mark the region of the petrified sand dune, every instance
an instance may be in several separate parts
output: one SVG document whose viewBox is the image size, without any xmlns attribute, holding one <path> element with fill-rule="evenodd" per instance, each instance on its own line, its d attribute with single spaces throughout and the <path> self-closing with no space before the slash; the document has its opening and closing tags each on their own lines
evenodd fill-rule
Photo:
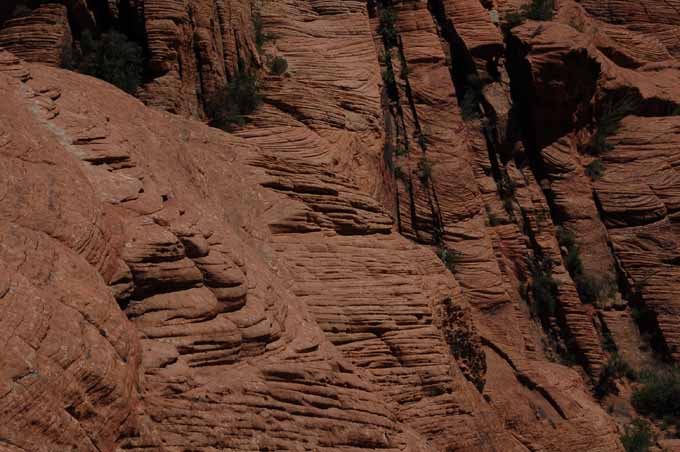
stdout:
<svg viewBox="0 0 680 452">
<path fill-rule="evenodd" d="M 120 0 L 95 5 L 77 0 L 50 3 L 10 18 L 12 8 L 0 7 L 0 317 L 4 348 L 0 356 L 0 450 L 15 451 L 419 450 L 466 451 L 617 451 L 628 414 L 611 416 L 592 391 L 614 352 L 639 368 L 660 356 L 680 360 L 679 252 L 680 78 L 677 8 L 673 1 L 623 2 L 559 1 L 553 21 L 527 21 L 510 29 L 495 22 L 526 2 L 461 0 L 373 1 Z M 97 33 L 116 27 L 144 48 L 144 81 L 131 97 L 103 81 L 57 68 L 86 30 Z M 243 125 L 229 132 L 205 126 L 205 104 L 242 70 L 257 74 L 262 103 Z M 604 117 L 623 100 L 631 103 L 596 154 L 592 148 Z M 273 56 L 286 57 L 287 71 L 277 76 L 268 70 Z M 631 308 L 648 310 L 652 322 L 638 323 Z M 549 280 L 549 299 L 537 286 Z M 580 269 L 574 271 L 573 250 L 578 250 Z M 598 293 L 585 291 L 584 274 Z"/>
</svg>

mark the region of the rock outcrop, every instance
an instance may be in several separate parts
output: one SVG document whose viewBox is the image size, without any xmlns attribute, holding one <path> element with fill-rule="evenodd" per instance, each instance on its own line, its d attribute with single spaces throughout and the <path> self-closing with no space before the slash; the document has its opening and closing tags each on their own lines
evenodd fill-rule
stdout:
<svg viewBox="0 0 680 452">
<path fill-rule="evenodd" d="M 432 0 L 369 2 L 194 0 L 110 1 L 95 8 L 76 0 L 47 4 L 12 19 L 0 8 L 0 53 L 0 165 L 0 308 L 6 348 L 1 354 L 0 449 L 15 450 L 334 450 L 617 451 L 623 418 L 611 418 L 592 390 L 615 352 L 640 369 L 658 358 L 680 360 L 679 242 L 680 80 L 678 24 L 673 1 L 651 1 L 643 8 L 623 2 L 560 1 L 551 21 L 526 20 L 515 26 L 499 23 L 523 1 Z M 101 33 L 114 27 L 144 47 L 145 79 L 133 98 L 101 81 L 57 68 L 85 30 Z M 256 74 L 262 104 L 230 134 L 201 124 L 206 103 L 240 72 Z M 275 55 L 286 59 L 287 71 L 279 76 L 268 68 Z"/>
<path fill-rule="evenodd" d="M 46 4 L 40 6 L 28 14 L 9 19 L 4 23 L 0 32 L 0 46 L 27 61 L 35 61 L 60 67 L 72 46 L 72 37 L 67 15 L 67 7 L 56 4 Z"/>
</svg>

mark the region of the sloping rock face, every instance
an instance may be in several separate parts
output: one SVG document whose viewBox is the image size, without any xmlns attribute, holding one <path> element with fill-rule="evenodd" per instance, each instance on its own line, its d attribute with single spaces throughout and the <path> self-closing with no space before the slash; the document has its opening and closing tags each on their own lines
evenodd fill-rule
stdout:
<svg viewBox="0 0 680 452">
<path fill-rule="evenodd" d="M 523 95 L 522 106 L 530 133 L 527 138 L 545 177 L 544 185 L 557 221 L 573 234 L 582 252 L 581 258 L 585 272 L 606 283 L 609 293 L 598 300 L 598 308 L 624 307 L 628 302 L 654 312 L 644 328 L 660 332 L 663 337 L 656 345 L 674 359 L 678 360 L 678 334 L 674 320 L 678 313 L 676 302 L 670 294 L 676 292 L 678 255 L 676 217 L 677 145 L 678 107 L 680 100 L 676 82 L 680 77 L 672 43 L 639 32 L 634 25 L 609 25 L 596 21 L 575 3 L 566 1 L 555 23 L 528 23 L 513 30 L 514 36 L 510 44 L 517 91 Z M 604 145 L 593 146 L 593 138 L 606 123 L 615 124 Z M 586 176 L 594 164 L 598 167 L 596 178 Z M 651 2 L 650 12 L 662 7 Z"/>
<path fill-rule="evenodd" d="M 0 30 L 0 42 L 28 61 L 57 65 L 65 42 L 86 30 L 102 31 L 113 25 L 146 47 L 146 82 L 135 95 L 148 105 L 187 117 L 203 117 L 203 103 L 241 69 L 258 74 L 262 104 L 240 129 L 230 134 L 143 105 L 103 82 L 39 64 L 26 65 L 7 52 L 0 53 L 0 89 L 7 102 L 0 106 L 0 156 L 3 168 L 0 190 L 0 295 L 7 348 L 2 354 L 2 450 L 332 450 L 337 449 L 622 451 L 616 424 L 590 393 L 614 348 L 631 363 L 640 365 L 648 359 L 639 352 L 649 338 L 658 357 L 680 359 L 677 185 L 680 90 L 675 19 L 664 13 L 672 2 L 651 1 L 643 12 L 624 2 L 615 16 L 595 2 L 560 1 L 554 20 L 501 29 L 495 18 L 521 6 L 519 1 L 436 0 L 399 2 L 290 0 L 286 2 L 123 0 L 92 9 L 78 1 L 42 6 L 24 17 L 7 20 Z M 265 62 L 275 54 L 287 58 L 288 73 L 269 75 Z"/>
<path fill-rule="evenodd" d="M 7 391 L 3 399 L 4 433 L 14 450 L 115 450 L 206 450 L 280 448 L 290 449 L 527 450 L 531 444 L 550 444 L 554 437 L 538 425 L 521 438 L 506 428 L 497 406 L 488 403 L 478 391 L 485 380 L 493 388 L 486 366 L 495 358 L 486 356 L 461 289 L 433 252 L 401 236 L 383 210 L 353 182 L 330 171 L 326 156 L 302 160 L 303 154 L 333 144 L 273 108 L 261 120 L 276 128 L 278 116 L 291 134 L 305 137 L 298 147 L 272 154 L 278 140 L 293 144 L 292 136 L 252 124 L 238 139 L 196 123 L 146 109 L 139 102 L 98 81 L 60 70 L 37 66 L 24 68 L 4 52 L 3 92 L 9 109 L 3 116 L 3 206 L 3 266 L 7 267 L 3 304 L 17 313 L 3 316 L 10 337 L 3 358 Z M 565 367 L 547 364 L 534 376 L 535 362 L 502 359 L 500 365 L 527 407 L 539 405 L 545 423 L 573 435 L 573 441 L 615 451 L 615 427 L 584 390 L 581 377 Z M 517 382 L 516 371 L 535 382 L 529 388 Z M 486 393 L 499 404 L 508 394 Z M 47 392 L 54 402 L 39 403 Z M 515 416 L 535 416 L 513 409 Z M 64 419 L 61 425 L 46 420 Z"/>
<path fill-rule="evenodd" d="M 77 53 L 81 34 L 88 30 L 94 37 L 113 28 L 123 32 L 145 49 L 145 81 L 136 95 L 149 105 L 186 116 L 203 117 L 204 101 L 224 86 L 239 70 L 261 65 L 256 43 L 266 38 L 262 32 L 256 33 L 259 5 L 249 1 L 229 0 L 178 1 L 172 0 L 127 0 L 90 3 L 84 0 L 55 0 L 32 10 L 21 1 L 9 1 L 0 12 L 0 24 L 3 20 L 0 45 L 9 49 L 17 56 L 27 61 L 61 65 L 64 52 Z M 21 14 L 14 18 L 12 12 L 18 4 Z M 72 46 L 71 31 L 76 39 Z"/>
<path fill-rule="evenodd" d="M 28 14 L 9 19 L 3 25 L 2 31 L 0 31 L 0 46 L 28 61 L 36 61 L 57 66 L 61 66 L 64 56 L 64 49 L 72 47 L 72 38 L 67 16 L 67 8 L 57 4 L 46 4 L 40 6 Z"/>
</svg>

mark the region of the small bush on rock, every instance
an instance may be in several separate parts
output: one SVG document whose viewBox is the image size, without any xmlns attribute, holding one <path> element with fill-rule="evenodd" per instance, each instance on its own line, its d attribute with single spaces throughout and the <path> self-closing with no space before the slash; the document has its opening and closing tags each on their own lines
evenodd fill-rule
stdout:
<svg viewBox="0 0 680 452">
<path fill-rule="evenodd" d="M 584 273 L 584 269 L 580 254 L 580 247 L 576 244 L 574 234 L 560 226 L 557 231 L 557 236 L 560 246 L 566 249 L 566 254 L 564 257 L 564 263 L 576 285 L 581 300 L 585 303 L 592 304 L 596 304 L 600 301 L 614 295 L 617 288 L 615 283 L 608 277 L 591 276 Z"/>
<path fill-rule="evenodd" d="M 455 271 L 456 267 L 460 263 L 461 259 L 461 253 L 455 250 L 452 250 L 445 247 L 441 247 L 437 253 L 440 259 L 451 272 Z"/>
<path fill-rule="evenodd" d="M 466 121 L 471 121 L 477 119 L 481 117 L 479 109 L 479 100 L 477 95 L 473 89 L 468 89 L 465 93 L 462 101 L 460 106 L 462 118 Z"/>
<path fill-rule="evenodd" d="M 503 30 L 508 31 L 513 28 L 520 25 L 525 21 L 525 16 L 520 12 L 514 11 L 507 14 L 503 17 L 502 26 Z"/>
<path fill-rule="evenodd" d="M 675 367 L 656 370 L 650 370 L 643 372 L 640 376 L 642 384 L 639 388 L 634 391 L 632 398 L 632 405 L 641 413 L 650 415 L 660 418 L 667 416 L 680 416 L 680 368 Z"/>
<path fill-rule="evenodd" d="M 625 428 L 625 433 L 620 438 L 626 452 L 648 452 L 654 443 L 655 440 L 653 432 L 648 422 L 642 419 L 637 419 Z"/>
<path fill-rule="evenodd" d="M 601 104 L 599 113 L 596 119 L 596 130 L 591 140 L 588 151 L 593 155 L 599 155 L 606 151 L 611 150 L 613 146 L 608 142 L 608 138 L 619 130 L 621 121 L 627 116 L 634 113 L 639 108 L 639 101 L 631 95 L 628 95 L 616 100 L 608 98 Z"/>
<path fill-rule="evenodd" d="M 548 21 L 553 19 L 555 12 L 555 0 L 533 0 L 530 4 L 523 7 L 523 11 L 526 17 L 533 20 L 542 21 Z"/>
<path fill-rule="evenodd" d="M 636 380 L 637 374 L 633 368 L 622 358 L 618 354 L 614 353 L 603 368 L 601 372 L 597 383 L 595 387 L 595 395 L 600 398 L 612 393 L 617 393 L 617 390 L 615 380 L 625 377 L 632 381 Z"/>
<path fill-rule="evenodd" d="M 418 173 L 421 183 L 426 184 L 429 182 L 432 176 L 432 165 L 430 161 L 423 155 L 423 156 L 418 163 Z"/>
<path fill-rule="evenodd" d="M 236 126 L 241 126 L 245 124 L 245 116 L 253 113 L 261 101 L 258 91 L 259 87 L 255 76 L 240 72 L 229 82 L 227 86 L 208 99 L 205 109 L 207 114 L 210 119 L 210 125 L 226 130 L 233 130 Z"/>
<path fill-rule="evenodd" d="M 264 32 L 262 19 L 260 11 L 253 12 L 252 21 L 255 37 L 255 42 L 257 49 L 261 52 L 264 45 L 273 39 L 273 36 L 268 33 Z"/>
<path fill-rule="evenodd" d="M 389 49 L 397 44 L 397 34 L 395 26 L 397 15 L 394 9 L 390 7 L 380 10 L 380 21 L 379 32 L 383 38 L 385 47 Z"/>
<path fill-rule="evenodd" d="M 282 75 L 286 73 L 288 69 L 288 63 L 286 59 L 280 56 L 276 56 L 271 62 L 271 70 L 272 74 L 277 75 Z"/>
<path fill-rule="evenodd" d="M 538 21 L 548 21 L 553 19 L 555 12 L 555 0 L 533 0 L 530 4 L 522 6 L 518 11 L 509 12 L 503 17 L 502 26 L 503 30 L 508 31 L 513 28 L 522 24 L 526 19 L 530 19 Z"/>
<path fill-rule="evenodd" d="M 594 160 L 586 166 L 585 171 L 586 175 L 594 181 L 598 180 L 604 175 L 605 169 L 604 165 L 600 159 Z"/>
<path fill-rule="evenodd" d="M 549 259 L 537 259 L 533 264 L 531 269 L 532 279 L 530 286 L 533 312 L 540 317 L 544 317 L 555 316 L 557 309 L 557 295 L 559 284 L 552 276 L 552 264 Z"/>
<path fill-rule="evenodd" d="M 95 40 L 88 30 L 81 35 L 81 48 L 83 56 L 79 66 L 79 71 L 106 81 L 129 93 L 133 93 L 142 81 L 143 65 L 142 50 L 139 45 L 131 41 L 122 33 L 115 31 L 111 31 L 102 35 L 100 40 Z"/>
</svg>

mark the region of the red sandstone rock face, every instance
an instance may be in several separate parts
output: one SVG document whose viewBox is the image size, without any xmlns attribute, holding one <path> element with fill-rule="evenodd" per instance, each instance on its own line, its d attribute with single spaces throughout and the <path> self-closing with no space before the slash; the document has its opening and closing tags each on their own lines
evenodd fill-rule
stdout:
<svg viewBox="0 0 680 452">
<path fill-rule="evenodd" d="M 71 32 L 67 17 L 67 10 L 65 6 L 54 4 L 45 4 L 35 9 L 31 14 L 10 19 L 4 23 L 0 32 L 0 46 L 5 48 L 21 58 L 30 61 L 36 61 L 58 66 L 62 63 L 62 53 L 64 49 L 71 46 L 72 42 Z"/>
<path fill-rule="evenodd" d="M 98 397 L 85 405 L 61 384 L 70 381 L 50 371 L 41 382 L 55 399 L 54 412 L 26 410 L 14 415 L 8 429 L 15 446 L 46 451 L 60 445 L 108 450 L 115 444 L 128 449 L 295 447 L 332 447 L 485 450 L 526 450 L 522 443 L 548 444 L 540 427 L 519 442 L 505 429 L 495 406 L 487 403 L 465 376 L 484 379 L 493 388 L 470 312 L 458 286 L 431 251 L 415 246 L 392 230 L 392 222 L 354 183 L 324 170 L 324 161 L 302 163 L 299 158 L 309 142 L 273 157 L 265 137 L 288 140 L 253 124 L 239 140 L 203 126 L 151 111 L 101 82 L 33 65 L 31 80 L 3 85 L 15 117 L 4 132 L 6 174 L 26 174 L 35 188 L 44 177 L 50 188 L 21 195 L 21 189 L 6 187 L 3 212 L 3 263 L 20 270 L 6 296 L 26 300 L 31 290 L 43 290 L 38 306 L 52 307 L 43 327 L 63 336 L 43 339 L 44 347 L 69 347 L 79 353 L 97 346 L 82 363 L 108 372 L 88 384 L 107 384 L 109 397 Z M 551 396 L 524 388 L 527 404 L 548 399 L 545 416 L 585 440 L 584 431 L 608 435 L 603 451 L 613 448 L 613 427 L 581 388 L 581 407 L 572 413 L 566 408 L 575 392 L 529 372 L 536 364 L 513 361 L 507 372 L 522 372 Z M 70 305 L 98 328 L 70 330 L 56 319 Z M 60 414 L 77 430 L 40 424 L 40 416 Z M 21 130 L 40 129 L 46 143 L 21 145 Z M 31 218 L 48 218 L 68 208 L 73 222 L 31 222 Z M 603 425 L 573 423 L 586 413 L 604 421 Z M 48 372 L 29 360 L 19 375 Z M 55 165 L 71 176 L 68 185 L 59 185 Z M 34 322 L 41 317 L 23 305 L 17 312 Z M 100 220 L 79 221 L 76 211 L 97 219 L 98 211 L 107 212 Z M 129 321 L 103 286 L 109 282 Z M 487 396 L 500 403 L 506 396 L 489 388 Z M 558 378 L 582 386 L 573 372 Z M 10 342 L 5 359 L 22 350 Z M 49 270 L 52 259 L 73 260 Z M 36 348 L 49 363 L 54 353 Z M 11 165 L 32 166 L 31 172 L 12 169 Z M 98 342 L 113 343 L 112 356 Z M 103 231 L 107 240 L 99 244 L 95 231 Z M 93 232 L 82 227 L 103 222 Z M 6 331 L 31 323 L 8 324 Z M 45 234 L 44 243 L 29 234 Z M 38 406 L 27 397 L 24 407 Z M 79 234 L 94 234 L 83 243 Z M 43 337 L 29 330 L 24 337 Z M 300 124 L 298 133 L 311 133 Z M 554 371 L 570 372 L 556 365 Z"/>
<path fill-rule="evenodd" d="M 2 59 L 9 65 L 3 67 L 1 90 L 5 100 L 0 123 L 2 158 L 1 245 L 0 250 L 3 347 L 2 360 L 2 436 L 9 445 L 25 450 L 113 450 L 118 440 L 135 422 L 134 410 L 138 397 L 136 389 L 140 350 L 137 333 L 121 311 L 106 284 L 120 261 L 116 220 L 107 207 L 97 200 L 92 186 L 65 146 L 70 146 L 56 131 L 47 128 L 49 118 L 55 117 L 54 101 L 61 93 L 53 86 L 33 91 L 28 88 L 26 70 L 12 68 L 7 52 L 2 52 Z"/>
<path fill-rule="evenodd" d="M 70 48 L 72 43 L 70 23 L 77 31 L 76 40 L 84 30 L 90 30 L 95 35 L 109 30 L 112 26 L 124 31 L 147 51 L 146 80 L 136 94 L 148 105 L 182 115 L 202 118 L 204 102 L 211 95 L 225 86 L 238 70 L 239 64 L 246 68 L 261 65 L 255 39 L 253 14 L 260 7 L 248 1 L 224 0 L 207 0 L 187 2 L 172 0 L 125 0 L 121 2 L 110 2 L 95 7 L 82 0 L 57 0 L 39 7 L 24 16 L 5 20 L 0 35 L 0 45 L 26 61 L 60 65 L 63 52 Z M 9 1 L 12 7 L 5 12 L 0 11 L 0 20 L 10 16 L 11 9 L 19 3 Z"/>
<path fill-rule="evenodd" d="M 143 86 L 139 95 L 147 104 L 172 112 L 188 116 L 201 117 L 203 113 L 203 101 L 225 85 L 238 69 L 238 60 L 248 68 L 253 58 L 257 59 L 257 51 L 253 38 L 252 4 L 248 1 L 222 0 L 206 0 L 191 2 L 181 2 L 173 0 L 157 0 L 140 2 L 135 0 L 130 2 L 137 8 L 143 8 L 143 26 L 149 53 L 148 66 L 153 80 Z"/>
<path fill-rule="evenodd" d="M 565 227 L 574 232 L 581 247 L 583 264 L 590 274 L 612 281 L 616 278 L 614 269 L 617 264 L 625 277 L 625 285 L 619 288 L 625 301 L 640 300 L 655 312 L 669 352 L 677 359 L 677 332 L 672 319 L 677 315 L 677 306 L 670 293 L 676 292 L 676 267 L 673 263 L 678 252 L 675 222 L 676 211 L 674 189 L 677 177 L 675 148 L 676 116 L 669 116 L 680 102 L 677 87 L 679 73 L 669 45 L 640 34 L 631 27 L 602 25 L 586 15 L 576 4 L 566 2 L 555 23 L 529 23 L 513 31 L 522 43 L 515 46 L 525 54 L 529 69 L 526 93 L 538 123 L 534 140 L 540 151 L 553 204 Z M 608 140 L 612 148 L 597 158 L 604 166 L 604 175 L 593 184 L 584 173 L 584 167 L 595 159 L 583 153 L 590 132 L 589 118 L 609 102 L 617 102 L 626 97 L 639 100 L 637 107 Z M 605 301 L 603 308 L 622 303 L 616 293 Z M 565 92 L 577 94 L 566 98 L 561 94 Z M 560 73 L 559 82 L 551 77 Z"/>
<path fill-rule="evenodd" d="M 78 2 L 67 3 L 74 28 L 100 27 L 107 20 L 143 27 L 151 79 L 136 94 L 149 105 L 187 116 L 202 116 L 202 103 L 235 73 L 239 61 L 258 68 L 264 55 L 283 55 L 290 64 L 287 76 L 260 75 L 264 103 L 234 135 L 149 109 L 100 81 L 37 65 L 23 66 L 9 53 L 0 53 L 3 98 L 0 149 L 5 168 L 1 200 L 0 290 L 9 312 L 1 317 L 9 336 L 2 381 L 8 388 L 0 408 L 11 447 L 33 450 L 239 450 L 243 449 L 540 450 L 621 450 L 616 425 L 589 392 L 609 354 L 603 344 L 608 334 L 629 363 L 648 363 L 628 303 L 650 307 L 669 353 L 678 360 L 677 306 L 677 120 L 668 114 L 680 103 L 673 19 L 665 19 L 661 1 L 616 20 L 594 2 L 561 2 L 554 22 L 526 22 L 505 36 L 492 22 L 492 3 L 469 0 L 410 1 L 393 5 L 396 42 L 386 43 L 379 32 L 382 5 L 301 0 L 251 5 L 247 2 L 157 0 L 113 5 L 94 14 Z M 0 34 L 22 58 L 55 64 L 59 49 L 28 39 L 48 29 L 51 43 L 69 35 L 63 8 L 47 5 L 26 18 L 7 21 Z M 598 110 L 627 94 L 640 99 L 637 109 L 608 140 L 612 148 L 596 158 L 586 153 Z M 574 234 L 585 272 L 610 288 L 593 306 L 580 292 L 557 239 L 557 226 Z M 555 312 L 539 315 L 541 301 L 530 289 L 538 265 L 549 262 L 555 282 Z M 264 32 L 274 37 L 257 53 L 252 8 L 261 16 Z M 592 182 L 583 169 L 597 158 L 606 168 L 601 178 Z M 570 367 L 555 363 L 556 352 L 573 354 L 581 364 Z M 479 113 L 471 116 L 466 94 L 478 88 Z M 433 252 L 445 249 L 454 256 L 448 271 Z M 48 409 L 37 409 L 36 396 L 45 394 Z M 502 13 L 522 2 L 499 2 Z"/>
</svg>

